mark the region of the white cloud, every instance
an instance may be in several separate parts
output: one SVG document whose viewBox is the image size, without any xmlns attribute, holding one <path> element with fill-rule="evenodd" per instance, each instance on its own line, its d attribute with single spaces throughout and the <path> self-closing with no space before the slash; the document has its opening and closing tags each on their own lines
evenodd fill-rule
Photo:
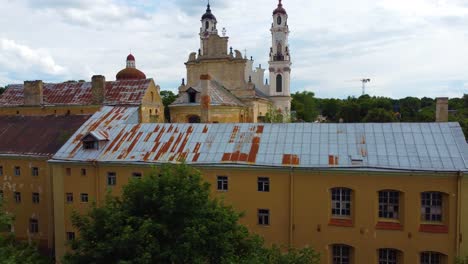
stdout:
<svg viewBox="0 0 468 264">
<path fill-rule="evenodd" d="M 468 5 L 465 0 L 356 0 L 352 1 L 332 0 L 292 0 L 283 2 L 289 16 L 291 54 L 293 58 L 292 87 L 296 90 L 311 89 L 320 97 L 343 97 L 360 94 L 360 84 L 346 81 L 366 77 L 373 78 L 368 88 L 372 95 L 401 97 L 410 96 L 462 95 L 467 86 L 452 85 L 457 81 L 468 83 L 466 64 L 468 60 Z M 198 49 L 199 45 L 198 37 L 200 18 L 206 7 L 203 1 L 191 0 L 158 1 L 146 0 L 26 0 L 18 1 L 0 0 L 0 5 L 6 12 L 0 16 L 0 25 L 7 25 L 0 33 L 1 39 L 30 50 L 26 52 L 9 50 L 8 55 L 0 54 L 0 85 L 10 82 L 43 75 L 51 81 L 62 81 L 66 79 L 89 79 L 94 74 L 104 74 L 110 81 L 125 64 L 124 60 L 130 49 L 135 54 L 138 67 L 161 84 L 163 89 L 176 89 L 185 73 L 184 63 L 189 53 Z M 275 0 L 243 0 L 235 1 L 221 0 L 212 3 L 212 9 L 218 20 L 218 30 L 226 27 L 230 41 L 229 45 L 242 51 L 247 48 L 249 56 L 253 56 L 257 63 L 266 68 L 271 39 L 270 28 L 272 11 L 276 6 Z"/>
</svg>

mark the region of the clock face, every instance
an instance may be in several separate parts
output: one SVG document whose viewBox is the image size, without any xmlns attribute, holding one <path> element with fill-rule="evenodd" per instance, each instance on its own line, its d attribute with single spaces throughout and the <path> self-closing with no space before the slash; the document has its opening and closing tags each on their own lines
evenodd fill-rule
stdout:
<svg viewBox="0 0 468 264">
<path fill-rule="evenodd" d="M 278 16 L 277 19 L 277 24 L 280 25 L 282 21 L 281 18 L 281 16 Z"/>
</svg>

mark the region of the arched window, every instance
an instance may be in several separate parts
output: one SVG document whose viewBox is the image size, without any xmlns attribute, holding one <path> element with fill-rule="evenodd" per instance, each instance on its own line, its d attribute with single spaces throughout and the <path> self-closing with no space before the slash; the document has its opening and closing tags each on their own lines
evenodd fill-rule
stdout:
<svg viewBox="0 0 468 264">
<path fill-rule="evenodd" d="M 382 263 L 395 264 L 400 263 L 403 256 L 402 257 L 402 252 L 396 249 L 390 248 L 380 248 L 378 251 L 378 255 L 379 259 L 378 263 Z"/>
<path fill-rule="evenodd" d="M 201 121 L 199 116 L 197 115 L 192 115 L 188 117 L 188 123 L 200 123 Z"/>
<path fill-rule="evenodd" d="M 433 252 L 427 251 L 429 252 L 422 252 L 420 255 L 420 263 L 423 264 L 435 264 L 446 263 L 446 257 L 445 255 L 438 252 Z"/>
<path fill-rule="evenodd" d="M 209 23 L 207 20 L 205 23 L 205 29 L 208 30 L 209 28 Z"/>
<path fill-rule="evenodd" d="M 276 92 L 280 92 L 278 93 L 282 92 L 282 75 L 278 74 L 276 77 Z"/>
<path fill-rule="evenodd" d="M 281 16 L 278 16 L 277 19 L 277 24 L 280 25 L 282 21 L 281 18 Z"/>
</svg>

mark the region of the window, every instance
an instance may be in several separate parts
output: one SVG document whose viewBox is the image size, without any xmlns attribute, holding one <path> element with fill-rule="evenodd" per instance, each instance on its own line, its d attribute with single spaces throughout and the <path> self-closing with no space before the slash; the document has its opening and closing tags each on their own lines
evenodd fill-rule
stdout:
<svg viewBox="0 0 468 264">
<path fill-rule="evenodd" d="M 223 191 L 227 191 L 228 189 L 228 177 L 226 176 L 218 176 L 217 179 L 217 190 Z"/>
<path fill-rule="evenodd" d="M 437 222 L 441 222 L 442 220 L 442 193 L 438 192 L 425 192 L 421 193 L 421 206 L 422 220 L 424 221 Z"/>
<path fill-rule="evenodd" d="M 87 170 L 83 168 L 81 170 L 81 176 L 86 176 L 87 174 Z"/>
<path fill-rule="evenodd" d="M 384 191 L 379 191 L 379 218 L 398 219 L 399 217 L 399 192 L 397 191 L 386 190 Z"/>
<path fill-rule="evenodd" d="M 331 190 L 332 206 L 332 216 L 343 217 L 347 217 L 351 216 L 351 189 L 345 188 L 334 188 Z"/>
<path fill-rule="evenodd" d="M 39 220 L 31 218 L 29 222 L 30 229 L 29 232 L 32 233 L 37 233 L 39 232 L 39 228 L 38 221 Z"/>
<path fill-rule="evenodd" d="M 20 167 L 16 166 L 15 168 L 14 166 L 14 175 L 16 176 L 20 176 L 21 175 L 21 171 Z"/>
<path fill-rule="evenodd" d="M 188 92 L 189 102 L 190 103 L 196 103 L 196 92 L 192 90 Z"/>
<path fill-rule="evenodd" d="M 80 197 L 81 195 L 81 202 L 86 203 L 88 202 L 88 194 L 86 193 L 81 193 Z"/>
<path fill-rule="evenodd" d="M 208 30 L 209 28 L 209 21 L 205 21 L 205 29 Z"/>
<path fill-rule="evenodd" d="M 282 75 L 278 74 L 276 77 L 276 92 L 280 92 L 278 93 L 282 92 Z"/>
<path fill-rule="evenodd" d="M 142 173 L 138 172 L 134 172 L 133 174 L 132 172 L 132 177 L 137 179 L 141 179 L 142 175 Z"/>
<path fill-rule="evenodd" d="M 442 263 L 443 255 L 437 252 L 422 252 L 420 255 L 420 264 L 440 264 Z"/>
<path fill-rule="evenodd" d="M 3 166 L 0 166 L 0 176 L 3 176 Z"/>
<path fill-rule="evenodd" d="M 110 186 L 115 186 L 116 184 L 116 173 L 114 172 L 108 172 L 107 179 L 107 185 Z"/>
<path fill-rule="evenodd" d="M 98 142 L 96 141 L 83 141 L 83 149 L 87 150 L 94 149 L 98 149 Z"/>
<path fill-rule="evenodd" d="M 73 203 L 73 193 L 66 193 L 66 202 L 69 203 Z"/>
<path fill-rule="evenodd" d="M 67 241 L 71 241 L 75 239 L 75 233 L 73 232 L 66 232 L 66 235 Z"/>
<path fill-rule="evenodd" d="M 269 209 L 258 209 L 258 225 L 269 225 L 270 223 L 269 218 L 270 220 L 270 214 Z"/>
<path fill-rule="evenodd" d="M 258 177 L 258 191 L 261 192 L 269 192 L 270 188 L 269 187 L 269 178 L 267 177 Z"/>
<path fill-rule="evenodd" d="M 31 175 L 34 176 L 39 176 L 39 169 L 37 167 L 33 167 L 31 170 Z"/>
<path fill-rule="evenodd" d="M 282 21 L 281 20 L 281 16 L 278 16 L 277 19 L 277 24 L 280 25 Z"/>
<path fill-rule="evenodd" d="M 71 168 L 66 168 L 66 176 L 71 176 Z"/>
<path fill-rule="evenodd" d="M 351 263 L 351 247 L 350 247 L 346 245 L 333 245 L 332 248 L 332 263 L 335 264 L 347 264 Z"/>
<path fill-rule="evenodd" d="M 17 203 L 21 203 L 21 193 L 19 192 L 14 192 L 14 196 L 16 204 Z"/>
<path fill-rule="evenodd" d="M 188 117 L 188 123 L 200 123 L 201 121 L 200 116 L 196 115 L 192 115 Z"/>
<path fill-rule="evenodd" d="M 379 249 L 379 264 L 396 264 L 398 263 L 397 259 L 398 255 L 398 251 L 394 249 L 390 249 L 387 248 L 383 249 Z"/>
<path fill-rule="evenodd" d="M 33 204 L 38 204 L 40 201 L 39 193 L 32 193 L 32 200 Z"/>
</svg>

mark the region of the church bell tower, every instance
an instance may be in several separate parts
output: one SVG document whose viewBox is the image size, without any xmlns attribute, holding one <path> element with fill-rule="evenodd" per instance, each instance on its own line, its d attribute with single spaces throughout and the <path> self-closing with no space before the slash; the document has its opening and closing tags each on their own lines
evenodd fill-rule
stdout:
<svg viewBox="0 0 468 264">
<path fill-rule="evenodd" d="M 273 21 L 271 29 L 272 37 L 272 45 L 269 56 L 270 88 L 269 92 L 270 98 L 273 102 L 275 108 L 280 109 L 283 113 L 288 114 L 290 113 L 291 102 L 290 89 L 290 83 L 291 61 L 288 40 L 289 30 L 287 22 L 288 17 L 287 13 L 282 4 L 282 0 L 279 0 L 278 6 L 273 12 Z"/>
<path fill-rule="evenodd" d="M 201 26 L 199 36 L 200 34 L 200 42 L 201 40 L 200 49 L 200 55 L 204 55 L 204 40 L 210 37 L 210 35 L 218 35 L 218 32 L 216 27 L 217 23 L 217 20 L 211 10 L 210 4 L 208 3 L 206 11 L 204 15 L 202 16 L 201 21 Z"/>
</svg>

